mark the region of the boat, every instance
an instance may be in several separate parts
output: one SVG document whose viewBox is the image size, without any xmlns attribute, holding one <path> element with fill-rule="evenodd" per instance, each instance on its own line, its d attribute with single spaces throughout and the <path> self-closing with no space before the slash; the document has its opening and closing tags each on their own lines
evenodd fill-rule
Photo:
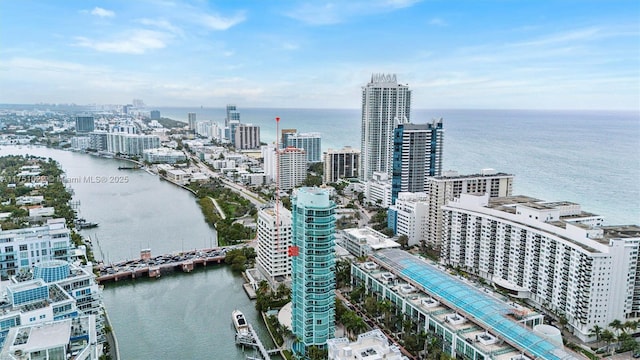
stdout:
<svg viewBox="0 0 640 360">
<path fill-rule="evenodd" d="M 118 170 L 135 170 L 140 169 L 140 166 L 120 166 L 119 165 Z"/>
<path fill-rule="evenodd" d="M 98 226 L 98 223 L 90 222 L 83 218 L 80 218 L 75 221 L 75 224 L 78 229 L 83 229 L 94 228 Z"/>
<path fill-rule="evenodd" d="M 248 323 L 247 323 L 243 313 L 242 312 L 238 310 L 234 310 L 232 313 L 232 318 L 234 326 L 236 330 L 236 333 L 241 334 L 248 334 L 249 332 Z"/>
</svg>

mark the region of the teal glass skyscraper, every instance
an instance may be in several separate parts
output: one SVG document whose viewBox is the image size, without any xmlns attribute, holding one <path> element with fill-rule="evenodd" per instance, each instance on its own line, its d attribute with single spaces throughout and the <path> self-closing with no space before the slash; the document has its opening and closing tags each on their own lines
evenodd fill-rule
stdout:
<svg viewBox="0 0 640 360">
<path fill-rule="evenodd" d="M 313 345 L 324 348 L 328 339 L 334 337 L 335 327 L 335 257 L 334 253 L 335 231 L 335 203 L 330 200 L 327 192 L 318 188 L 303 187 L 298 189 L 292 197 L 292 248 L 288 251 L 292 258 L 292 330 L 298 341 L 294 346 L 294 350 L 300 354 L 305 354 L 308 347 Z"/>
</svg>

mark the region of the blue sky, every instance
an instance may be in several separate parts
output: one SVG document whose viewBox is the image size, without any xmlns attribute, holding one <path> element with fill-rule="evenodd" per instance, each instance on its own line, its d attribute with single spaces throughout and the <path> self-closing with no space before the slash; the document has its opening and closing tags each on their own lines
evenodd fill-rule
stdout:
<svg viewBox="0 0 640 360">
<path fill-rule="evenodd" d="M 230 102 L 242 107 L 359 108 L 361 88 L 374 73 L 393 73 L 413 90 L 413 108 L 640 109 L 640 1 L 592 1 L 588 0 L 528 1 L 505 0 L 487 1 L 388 0 L 298 1 L 207 1 L 155 0 L 63 1 L 1 0 L 0 7 L 0 103 L 74 103 L 123 104 L 137 97 L 154 106 L 190 106 L 221 107 Z"/>
</svg>

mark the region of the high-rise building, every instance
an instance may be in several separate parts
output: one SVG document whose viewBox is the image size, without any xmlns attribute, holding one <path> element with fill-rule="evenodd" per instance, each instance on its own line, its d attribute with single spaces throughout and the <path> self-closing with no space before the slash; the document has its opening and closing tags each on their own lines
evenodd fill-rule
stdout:
<svg viewBox="0 0 640 360">
<path fill-rule="evenodd" d="M 0 230 L 0 241 L 3 245 L 0 249 L 0 254 L 2 258 L 0 270 L 0 275 L 5 278 L 16 274 L 18 270 L 43 262 L 53 260 L 70 260 L 71 248 L 70 230 L 68 229 L 64 218 L 48 219 L 46 225 L 42 226 L 18 229 L 4 230 Z"/>
<path fill-rule="evenodd" d="M 321 133 L 293 133 L 284 138 L 285 142 L 285 147 L 294 147 L 304 149 L 307 155 L 307 162 L 311 163 L 320 162 L 322 161 L 321 154 Z"/>
<path fill-rule="evenodd" d="M 591 331 L 595 325 L 605 328 L 614 320 L 637 319 L 640 314 L 640 278 L 638 256 L 640 248 L 640 225 L 602 226 L 603 218 L 581 210 L 581 205 L 569 202 L 545 202 L 524 196 L 489 199 L 489 194 L 480 195 L 461 194 L 460 198 L 449 202 L 443 209 L 445 213 L 441 262 L 475 274 L 516 298 L 523 299 L 567 318 L 567 330 L 582 340 L 594 339 Z"/>
<path fill-rule="evenodd" d="M 190 112 L 189 114 L 188 112 L 188 122 L 189 130 L 193 132 L 194 132 L 197 130 L 197 126 L 196 113 L 194 113 Z"/>
<path fill-rule="evenodd" d="M 237 110 L 237 109 L 236 105 L 232 104 L 228 104 L 226 107 L 225 127 L 229 127 L 229 122 L 234 120 L 240 122 L 240 114 Z"/>
<path fill-rule="evenodd" d="M 94 121 L 95 123 L 94 117 L 89 115 L 86 115 L 82 116 L 80 115 L 75 117 L 75 127 L 76 133 L 89 133 L 93 131 L 94 131 Z"/>
<path fill-rule="evenodd" d="M 150 119 L 153 120 L 159 120 L 161 118 L 161 114 L 159 110 L 151 110 L 150 113 Z"/>
<path fill-rule="evenodd" d="M 154 135 L 142 135 L 122 133 L 107 133 L 107 151 L 108 151 L 114 154 L 121 154 L 137 156 L 142 156 L 144 150 L 158 148 L 160 147 L 160 140 L 158 136 Z"/>
<path fill-rule="evenodd" d="M 470 193 L 489 194 L 490 198 L 511 196 L 513 183 L 515 175 L 497 172 L 493 169 L 482 169 L 479 174 L 465 175 L 460 175 L 454 171 L 445 171 L 441 176 L 431 177 L 428 180 L 427 189 L 426 193 L 429 195 L 429 220 L 426 231 L 426 244 L 435 250 L 439 250 L 442 241 L 443 213 L 442 206 L 446 205 L 448 201 L 458 198 L 464 193 Z"/>
<path fill-rule="evenodd" d="M 275 181 L 276 177 L 276 173 L 278 170 L 276 166 L 276 144 L 269 144 L 261 146 L 261 154 L 263 161 L 263 167 L 265 175 L 268 177 L 268 181 Z"/>
<path fill-rule="evenodd" d="M 392 204 L 396 199 L 399 192 L 426 192 L 427 178 L 431 176 L 440 176 L 442 169 L 443 133 L 442 119 L 425 124 L 399 124 L 394 131 L 393 150 L 392 191 Z"/>
<path fill-rule="evenodd" d="M 299 186 L 305 181 L 307 174 L 306 152 L 302 149 L 290 147 L 278 151 L 278 187 L 280 190 L 287 191 Z"/>
<path fill-rule="evenodd" d="M 349 147 L 344 147 L 343 149 L 339 150 L 328 149 L 328 151 L 324 153 L 324 183 L 334 183 L 343 178 L 358 178 L 358 171 L 360 163 L 360 150 Z"/>
<path fill-rule="evenodd" d="M 297 133 L 297 129 L 282 129 L 281 131 L 281 135 L 280 144 L 278 144 L 279 148 L 286 148 L 287 146 L 287 140 L 289 136 Z"/>
<path fill-rule="evenodd" d="M 235 148 L 239 150 L 244 149 L 255 149 L 259 148 L 260 144 L 260 127 L 255 125 L 249 124 L 240 124 L 235 128 L 234 135 L 233 144 Z"/>
<path fill-rule="evenodd" d="M 235 136 L 236 130 L 241 124 L 239 120 L 230 120 L 227 128 L 225 128 L 225 138 L 229 140 L 234 147 L 235 147 Z"/>
<path fill-rule="evenodd" d="M 303 187 L 298 189 L 292 197 L 292 246 L 289 252 L 292 256 L 292 331 L 299 341 L 294 344 L 294 350 L 299 353 L 305 354 L 307 347 L 314 345 L 325 349 L 328 339 L 335 337 L 335 256 L 334 252 L 335 234 L 335 203 L 330 200 L 327 192 L 318 188 Z"/>
<path fill-rule="evenodd" d="M 291 227 L 291 212 L 279 203 L 277 214 L 275 206 L 261 209 L 258 213 L 257 226 L 257 238 L 258 242 L 256 262 L 257 269 L 273 284 L 280 283 L 290 278 L 291 272 L 291 259 L 288 255 L 288 250 L 291 245 L 292 230 Z"/>
<path fill-rule="evenodd" d="M 374 74 L 368 84 L 362 88 L 361 142 L 361 154 L 360 179 L 366 181 L 370 179 L 374 172 L 384 172 L 391 175 L 392 167 L 393 143 L 393 132 L 397 125 L 410 122 L 411 92 L 407 85 L 398 84 L 396 75 Z"/>
</svg>

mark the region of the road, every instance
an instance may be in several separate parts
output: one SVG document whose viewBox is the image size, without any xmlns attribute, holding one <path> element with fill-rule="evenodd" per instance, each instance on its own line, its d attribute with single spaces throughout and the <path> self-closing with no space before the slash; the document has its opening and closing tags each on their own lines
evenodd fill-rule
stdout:
<svg viewBox="0 0 640 360">
<path fill-rule="evenodd" d="M 202 163 L 200 161 L 195 155 L 187 154 L 191 160 L 191 163 L 195 165 L 199 168 L 202 173 L 212 178 L 217 178 L 227 187 L 238 193 L 257 207 L 261 207 L 263 205 L 267 203 L 267 201 L 263 200 L 260 196 L 250 191 L 243 186 L 228 180 L 221 176 L 219 172 L 212 171 L 209 167 Z"/>
</svg>

